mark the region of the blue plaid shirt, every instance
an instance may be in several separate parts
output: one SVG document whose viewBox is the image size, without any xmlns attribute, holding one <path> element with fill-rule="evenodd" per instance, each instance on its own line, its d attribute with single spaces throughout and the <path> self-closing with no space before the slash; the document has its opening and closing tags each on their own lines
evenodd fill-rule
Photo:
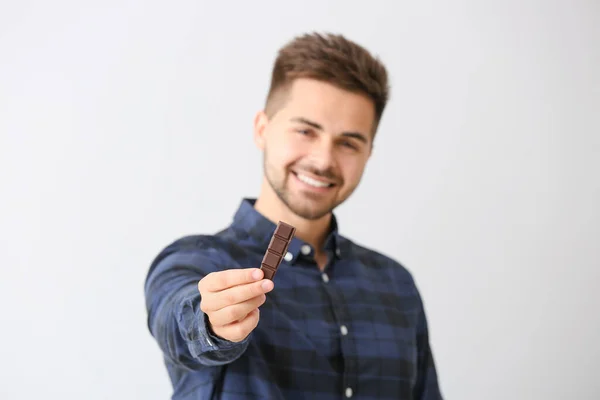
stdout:
<svg viewBox="0 0 600 400">
<path fill-rule="evenodd" d="M 427 323 L 422 301 L 411 274 L 396 261 L 352 242 L 339 234 L 335 217 L 326 245 L 330 262 L 322 273 L 313 259 L 314 248 L 295 237 L 274 279 L 275 289 L 267 294 L 267 300 L 261 308 L 259 325 L 243 342 L 235 343 L 220 339 L 207 330 L 206 318 L 199 306 L 198 281 L 210 272 L 234 268 L 259 267 L 276 225 L 254 210 L 254 199 L 244 199 L 229 227 L 214 235 L 196 235 L 178 239 L 159 254 L 150 267 L 145 285 L 149 329 L 161 349 L 174 390 L 173 399 L 265 399 L 269 400 L 320 399 L 442 399 L 428 337 Z"/>
</svg>

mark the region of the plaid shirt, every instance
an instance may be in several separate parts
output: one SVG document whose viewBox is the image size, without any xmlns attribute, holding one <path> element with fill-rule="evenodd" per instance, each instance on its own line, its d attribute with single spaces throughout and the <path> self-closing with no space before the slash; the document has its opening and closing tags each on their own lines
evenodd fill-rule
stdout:
<svg viewBox="0 0 600 400">
<path fill-rule="evenodd" d="M 258 267 L 276 226 L 253 209 L 254 199 L 244 199 L 229 228 L 214 235 L 200 235 L 181 238 L 164 249 L 151 264 L 145 285 L 149 329 L 162 351 L 174 391 L 173 399 L 266 399 L 270 400 L 319 399 L 442 399 L 428 337 L 427 323 L 422 301 L 410 273 L 398 263 L 383 255 L 355 244 L 339 234 L 335 217 L 326 245 L 330 261 L 323 273 L 313 260 L 314 248 L 295 237 L 274 279 L 275 287 L 261 307 L 259 326 L 243 341 L 236 344 L 213 336 L 207 329 L 206 318 L 199 307 L 198 281 L 210 272 L 234 268 Z"/>
</svg>

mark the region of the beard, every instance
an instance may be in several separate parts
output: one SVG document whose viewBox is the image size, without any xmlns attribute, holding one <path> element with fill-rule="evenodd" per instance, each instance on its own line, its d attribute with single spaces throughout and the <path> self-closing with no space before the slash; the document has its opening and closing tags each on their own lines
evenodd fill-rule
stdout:
<svg viewBox="0 0 600 400">
<path fill-rule="evenodd" d="M 273 165 L 269 163 L 268 151 L 264 149 L 263 165 L 265 176 L 269 184 L 280 200 L 284 204 L 295 214 L 302 218 L 309 220 L 317 220 L 324 217 L 332 212 L 340 204 L 346 199 L 344 198 L 339 199 L 334 196 L 327 198 L 314 194 L 308 193 L 296 194 L 291 192 L 288 187 L 289 177 L 292 172 L 286 169 L 281 171 Z M 316 176 L 320 176 L 326 178 L 335 182 L 337 187 L 341 186 L 342 179 L 330 170 L 321 170 L 308 166 L 302 166 L 299 170 L 308 171 Z"/>
</svg>

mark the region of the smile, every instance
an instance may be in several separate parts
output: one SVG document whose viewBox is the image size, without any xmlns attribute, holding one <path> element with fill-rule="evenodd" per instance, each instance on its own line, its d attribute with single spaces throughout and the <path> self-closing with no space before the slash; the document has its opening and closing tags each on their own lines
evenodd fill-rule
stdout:
<svg viewBox="0 0 600 400">
<path fill-rule="evenodd" d="M 327 188 L 332 187 L 335 185 L 333 183 L 319 180 L 300 173 L 293 172 L 293 173 L 297 178 L 299 180 L 307 185 L 308 185 L 315 188 Z"/>
</svg>

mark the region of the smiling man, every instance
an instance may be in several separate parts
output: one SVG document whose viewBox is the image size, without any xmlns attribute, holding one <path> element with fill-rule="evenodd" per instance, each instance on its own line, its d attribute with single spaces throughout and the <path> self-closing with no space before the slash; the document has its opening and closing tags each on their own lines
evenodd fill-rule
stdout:
<svg viewBox="0 0 600 400">
<path fill-rule="evenodd" d="M 163 249 L 150 266 L 145 287 L 149 329 L 162 350 L 174 391 L 173 399 L 337 399 L 341 398 L 442 400 L 434 360 L 429 343 L 428 325 L 422 299 L 410 272 L 393 259 L 351 241 L 340 233 L 334 209 L 348 199 L 358 186 L 371 153 L 375 137 L 388 97 L 387 68 L 364 48 L 340 35 L 307 34 L 296 38 L 280 50 L 272 72 L 271 86 L 264 109 L 254 119 L 254 141 L 263 154 L 263 181 L 258 198 L 243 199 L 229 226 L 219 233 L 185 236 Z M 278 220 L 296 226 L 296 234 L 273 281 L 265 278 L 259 266 Z"/>
</svg>

